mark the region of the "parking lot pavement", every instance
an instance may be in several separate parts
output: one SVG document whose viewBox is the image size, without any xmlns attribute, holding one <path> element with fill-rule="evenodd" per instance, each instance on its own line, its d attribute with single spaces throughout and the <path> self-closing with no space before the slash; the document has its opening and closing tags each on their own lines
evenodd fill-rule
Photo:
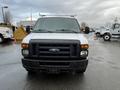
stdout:
<svg viewBox="0 0 120 90">
<path fill-rule="evenodd" d="M 31 76 L 30 77 L 22 66 L 21 61 L 21 57 L 20 44 L 15 44 L 11 42 L 10 43 L 2 44 L 0 46 L 0 90 L 120 90 L 120 41 L 114 40 L 113 40 L 109 42 L 104 42 L 102 39 L 96 40 L 93 39 L 93 35 L 92 34 L 88 36 L 86 36 L 88 39 L 90 44 L 89 55 L 89 64 L 86 72 L 82 75 L 62 74 L 56 75 L 38 74 Z"/>
</svg>

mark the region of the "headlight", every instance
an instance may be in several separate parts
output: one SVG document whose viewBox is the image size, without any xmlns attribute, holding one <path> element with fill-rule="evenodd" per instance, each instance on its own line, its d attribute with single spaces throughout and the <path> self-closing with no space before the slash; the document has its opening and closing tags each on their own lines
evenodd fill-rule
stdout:
<svg viewBox="0 0 120 90">
<path fill-rule="evenodd" d="M 23 49 L 22 52 L 23 56 L 28 56 L 29 54 L 29 50 L 25 49 Z"/>
<path fill-rule="evenodd" d="M 6 37 L 6 34 L 3 33 L 2 35 L 5 37 Z"/>
<path fill-rule="evenodd" d="M 88 55 L 88 51 L 86 49 L 85 51 L 81 51 L 80 54 L 81 57 L 86 58 Z"/>
<path fill-rule="evenodd" d="M 9 31 L 6 31 L 6 33 L 9 33 Z"/>
</svg>

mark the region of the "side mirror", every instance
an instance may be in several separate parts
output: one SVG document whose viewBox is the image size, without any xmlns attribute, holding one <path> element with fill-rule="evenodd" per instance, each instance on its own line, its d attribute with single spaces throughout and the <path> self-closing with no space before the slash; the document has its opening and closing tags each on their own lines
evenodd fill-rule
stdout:
<svg viewBox="0 0 120 90">
<path fill-rule="evenodd" d="M 33 30 L 32 26 L 31 29 L 32 30 Z"/>
<path fill-rule="evenodd" d="M 33 30 L 33 27 L 32 29 L 31 27 L 29 32 L 30 34 Z"/>
</svg>

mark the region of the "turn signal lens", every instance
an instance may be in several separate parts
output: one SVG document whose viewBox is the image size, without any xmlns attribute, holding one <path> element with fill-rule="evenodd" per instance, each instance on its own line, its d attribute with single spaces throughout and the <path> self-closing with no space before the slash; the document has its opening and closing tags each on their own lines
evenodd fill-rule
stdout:
<svg viewBox="0 0 120 90">
<path fill-rule="evenodd" d="M 83 44 L 79 47 L 81 47 L 81 49 L 88 49 L 89 47 L 89 45 L 87 44 Z"/>
<path fill-rule="evenodd" d="M 21 46 L 23 49 L 26 49 L 30 46 L 26 43 L 22 43 Z"/>
</svg>

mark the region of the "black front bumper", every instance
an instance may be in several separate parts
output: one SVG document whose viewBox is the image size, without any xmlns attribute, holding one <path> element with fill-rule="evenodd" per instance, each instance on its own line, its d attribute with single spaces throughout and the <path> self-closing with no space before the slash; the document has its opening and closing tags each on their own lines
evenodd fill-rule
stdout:
<svg viewBox="0 0 120 90">
<path fill-rule="evenodd" d="M 32 70 L 30 71 L 35 71 L 50 72 L 61 72 L 72 71 L 81 70 L 85 70 L 88 64 L 88 60 L 87 59 L 83 60 L 39 60 L 27 59 L 23 58 L 22 61 L 23 66 L 27 71 Z"/>
</svg>

